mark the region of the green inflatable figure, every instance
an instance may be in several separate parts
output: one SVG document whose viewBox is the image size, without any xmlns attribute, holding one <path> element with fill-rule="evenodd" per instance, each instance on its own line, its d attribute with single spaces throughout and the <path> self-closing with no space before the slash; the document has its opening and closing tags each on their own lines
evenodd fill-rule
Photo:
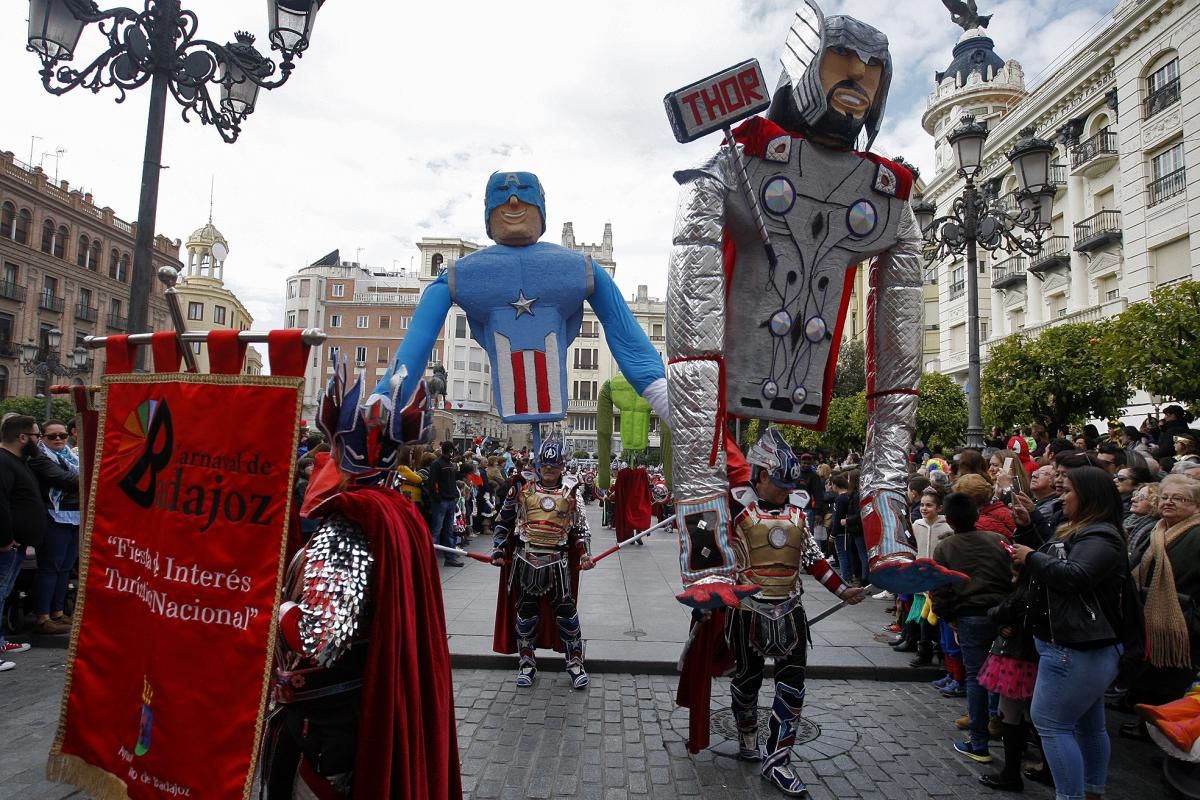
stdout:
<svg viewBox="0 0 1200 800">
<path fill-rule="evenodd" d="M 602 385 L 599 393 L 597 415 L 598 460 L 597 486 L 604 491 L 611 487 L 611 444 L 613 425 L 613 406 L 620 410 L 620 428 L 622 448 L 626 452 L 645 451 L 649 444 L 650 419 L 651 407 L 622 375 L 618 374 Z M 665 424 L 660 422 L 660 433 L 663 461 L 666 471 L 666 480 L 670 486 L 670 434 Z"/>
</svg>

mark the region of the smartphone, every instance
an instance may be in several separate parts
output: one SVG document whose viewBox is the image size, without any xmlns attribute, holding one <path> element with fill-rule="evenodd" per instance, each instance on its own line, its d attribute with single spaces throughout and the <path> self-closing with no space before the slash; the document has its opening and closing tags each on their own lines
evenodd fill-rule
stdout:
<svg viewBox="0 0 1200 800">
<path fill-rule="evenodd" d="M 1012 471 L 1013 457 L 1006 457 L 1004 460 L 1002 470 L 1004 474 L 1012 475 Z"/>
</svg>

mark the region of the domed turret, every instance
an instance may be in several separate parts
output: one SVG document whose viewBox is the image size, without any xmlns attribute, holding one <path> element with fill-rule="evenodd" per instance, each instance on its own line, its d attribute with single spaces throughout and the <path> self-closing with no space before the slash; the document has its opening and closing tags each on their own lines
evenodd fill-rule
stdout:
<svg viewBox="0 0 1200 800">
<path fill-rule="evenodd" d="M 229 252 L 229 246 L 227 241 L 210 219 L 208 223 L 192 233 L 186 244 L 188 258 L 186 278 L 207 278 L 223 283 L 223 270 L 224 262 Z"/>
<path fill-rule="evenodd" d="M 982 81 L 989 82 L 1005 67 L 1005 62 L 994 50 L 994 42 L 981 28 L 975 28 L 964 33 L 953 48 L 953 60 L 945 71 L 936 73 L 936 81 L 939 85 L 947 76 L 954 76 L 960 85 L 966 84 L 971 73 L 978 73 Z"/>
</svg>

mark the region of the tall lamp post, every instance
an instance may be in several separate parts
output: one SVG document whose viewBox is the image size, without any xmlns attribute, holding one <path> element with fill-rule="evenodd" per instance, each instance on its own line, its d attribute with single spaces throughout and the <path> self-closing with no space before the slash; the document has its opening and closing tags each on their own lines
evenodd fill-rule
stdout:
<svg viewBox="0 0 1200 800">
<path fill-rule="evenodd" d="M 973 115 L 964 115 L 961 125 L 947 137 L 954 151 L 959 175 L 966 181 L 963 193 L 954 200 L 949 214 L 938 218 L 936 206 L 924 200 L 914 203 L 913 210 L 925 240 L 924 255 L 927 263 L 934 263 L 949 255 L 966 254 L 968 314 L 968 424 L 965 445 L 980 450 L 984 445 L 981 411 L 979 313 L 977 249 L 1019 251 L 1033 257 L 1042 249 L 1044 235 L 1051 225 L 1055 189 L 1050 180 L 1050 162 L 1053 144 L 1035 137 L 1033 127 L 1023 129 L 1015 146 L 1006 155 L 1015 172 L 1018 188 L 1015 194 L 1020 210 L 1011 210 L 999 198 L 982 195 L 974 182 L 982 166 L 984 144 L 988 135 L 986 125 L 976 122 Z"/>
<path fill-rule="evenodd" d="M 141 13 L 125 7 L 101 10 L 93 0 L 29 0 L 28 49 L 40 56 L 42 84 L 50 94 L 61 95 L 80 86 L 95 92 L 110 86 L 117 90 L 116 102 L 123 102 L 128 91 L 150 83 L 151 88 L 129 309 L 129 330 L 136 332 L 147 331 L 149 297 L 154 278 L 153 251 L 167 92 L 182 106 L 185 121 L 194 113 L 202 124 L 213 125 L 226 143 L 236 141 L 243 122 L 254 110 L 259 88 L 273 89 L 285 83 L 308 45 L 316 15 L 325 0 L 268 0 L 270 49 L 280 52 L 279 66 L 256 50 L 253 36 L 240 30 L 226 46 L 196 38 L 198 19 L 194 12 L 181 8 L 180 0 L 147 0 Z M 95 24 L 106 40 L 107 48 L 81 70 L 64 63 L 72 61 L 85 25 Z M 210 87 L 220 86 L 219 99 L 215 99 Z"/>
<path fill-rule="evenodd" d="M 47 350 L 43 353 L 39 351 L 39 347 L 31 340 L 21 346 L 20 362 L 26 375 L 32 375 L 46 380 L 45 395 L 46 404 L 45 419 L 49 419 L 52 412 L 52 396 L 49 390 L 49 379 L 53 377 L 72 378 L 80 375 L 87 371 L 88 354 L 86 349 L 81 346 L 75 348 L 70 355 L 70 363 L 62 363 L 59 349 L 63 335 L 60 329 L 54 328 L 47 332 Z"/>
</svg>

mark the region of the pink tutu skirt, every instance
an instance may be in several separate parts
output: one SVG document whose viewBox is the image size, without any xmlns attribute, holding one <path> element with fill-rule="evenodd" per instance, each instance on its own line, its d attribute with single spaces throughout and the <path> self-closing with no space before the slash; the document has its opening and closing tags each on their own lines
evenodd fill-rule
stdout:
<svg viewBox="0 0 1200 800">
<path fill-rule="evenodd" d="M 1036 662 L 1004 656 L 989 654 L 978 674 L 978 684 L 989 691 L 1010 699 L 1025 700 L 1032 698 L 1038 667 Z"/>
</svg>

